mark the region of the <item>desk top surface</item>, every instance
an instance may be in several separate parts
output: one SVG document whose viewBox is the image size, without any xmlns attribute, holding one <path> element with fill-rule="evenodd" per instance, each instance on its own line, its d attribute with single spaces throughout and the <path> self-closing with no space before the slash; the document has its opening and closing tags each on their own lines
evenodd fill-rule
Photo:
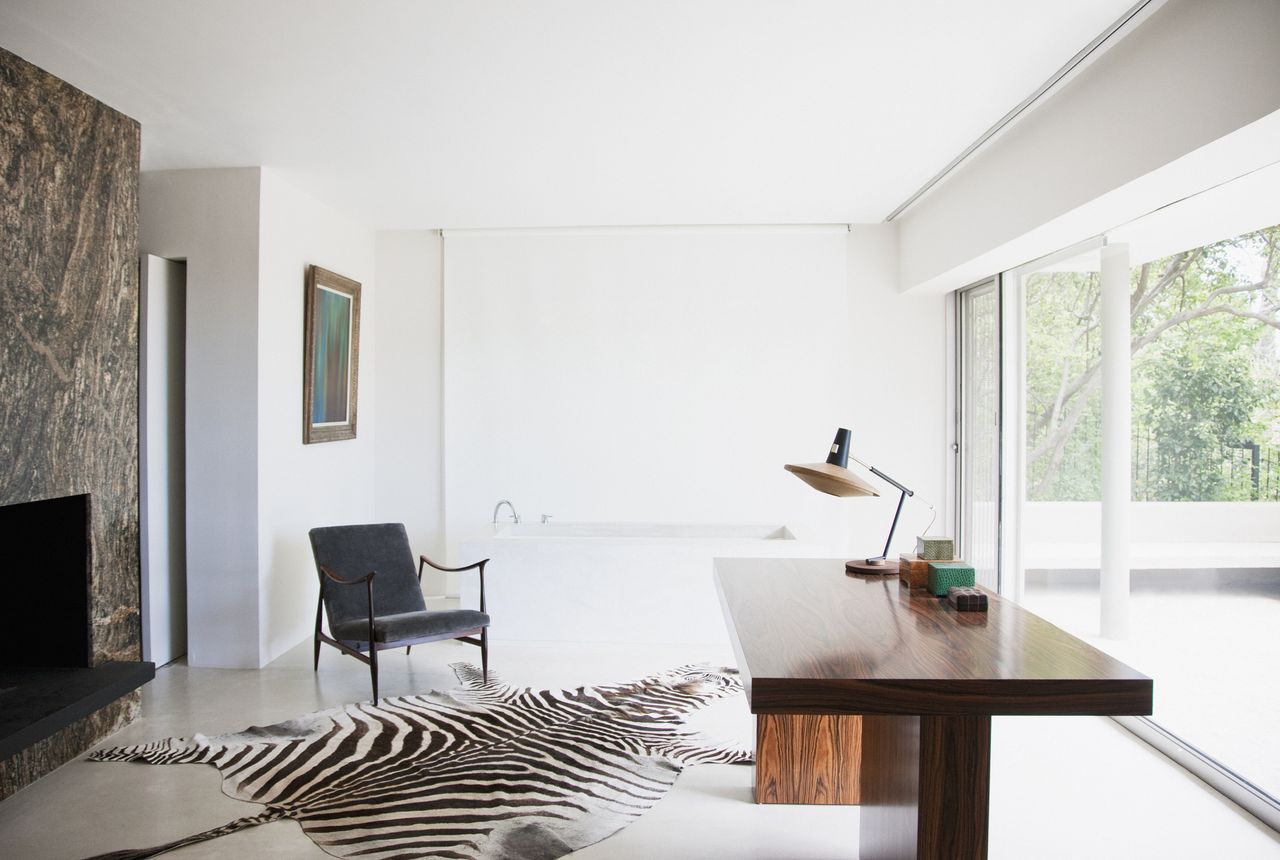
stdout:
<svg viewBox="0 0 1280 860">
<path fill-rule="evenodd" d="M 1152 702 L 1152 680 L 1018 605 L 989 593 L 988 612 L 956 612 L 945 600 L 900 586 L 897 576 L 845 575 L 843 561 L 814 559 L 718 559 L 715 578 L 725 616 L 754 713 L 1045 714 L 1150 714 Z"/>
</svg>

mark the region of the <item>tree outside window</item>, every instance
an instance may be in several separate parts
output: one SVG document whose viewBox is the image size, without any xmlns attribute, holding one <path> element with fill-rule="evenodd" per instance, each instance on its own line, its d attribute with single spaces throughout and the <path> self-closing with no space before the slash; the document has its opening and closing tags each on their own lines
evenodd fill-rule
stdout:
<svg viewBox="0 0 1280 860">
<path fill-rule="evenodd" d="M 1134 499 L 1141 501 L 1280 501 L 1280 225 L 1141 264 L 1133 270 L 1131 282 Z M 1030 501 L 1097 501 L 1100 497 L 1100 286 L 1097 272 L 1047 272 L 1034 274 L 1026 280 L 1027 394 L 1027 496 Z"/>
</svg>

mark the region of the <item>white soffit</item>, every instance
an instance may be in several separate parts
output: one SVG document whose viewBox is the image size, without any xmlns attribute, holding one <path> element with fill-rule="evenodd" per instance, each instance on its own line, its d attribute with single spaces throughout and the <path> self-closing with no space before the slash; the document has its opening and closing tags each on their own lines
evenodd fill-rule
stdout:
<svg viewBox="0 0 1280 860">
<path fill-rule="evenodd" d="M 1130 244 L 1130 261 L 1135 265 L 1201 246 L 1280 224 L 1280 162 L 1277 162 L 1178 201 L 1107 232 L 1107 242 Z"/>
<path fill-rule="evenodd" d="M 0 45 L 142 122 L 144 170 L 266 165 L 375 228 L 877 222 L 1129 8 L 1133 0 L 899 0 L 807 0 L 745 3 L 738 0 L 479 2 L 248 0 L 0 0 Z"/>
<path fill-rule="evenodd" d="M 931 293 L 948 292 L 1021 265 L 1092 236 L 1105 236 L 1109 243 L 1130 242 L 1132 262 L 1138 263 L 1280 223 L 1280 204 L 1275 196 L 1280 180 L 1280 109 L 986 252 L 907 289 Z"/>
</svg>

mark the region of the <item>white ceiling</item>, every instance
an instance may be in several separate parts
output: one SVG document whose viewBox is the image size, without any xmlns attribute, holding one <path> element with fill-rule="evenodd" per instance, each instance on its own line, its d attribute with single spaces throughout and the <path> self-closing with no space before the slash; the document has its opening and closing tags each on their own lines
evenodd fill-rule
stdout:
<svg viewBox="0 0 1280 860">
<path fill-rule="evenodd" d="M 1133 4 L 1131 0 L 566 0 L 424 2 L 420 0 L 0 0 L 0 44 L 142 122 L 143 169 L 263 165 L 283 170 L 293 182 L 377 228 L 874 222 L 881 219 Z"/>
</svg>

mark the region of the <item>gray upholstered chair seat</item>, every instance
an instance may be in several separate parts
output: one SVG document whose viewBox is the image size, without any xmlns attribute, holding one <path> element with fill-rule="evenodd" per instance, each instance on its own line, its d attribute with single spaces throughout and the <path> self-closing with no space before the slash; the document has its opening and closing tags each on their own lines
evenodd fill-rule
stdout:
<svg viewBox="0 0 1280 860">
<path fill-rule="evenodd" d="M 473 610 L 460 609 L 440 611 L 415 611 L 375 616 L 374 621 L 374 641 L 380 643 L 401 641 L 465 633 L 486 627 L 491 623 L 488 614 Z M 331 631 L 334 637 L 341 640 L 364 642 L 368 640 L 368 619 L 352 619 L 331 624 Z"/>
</svg>

